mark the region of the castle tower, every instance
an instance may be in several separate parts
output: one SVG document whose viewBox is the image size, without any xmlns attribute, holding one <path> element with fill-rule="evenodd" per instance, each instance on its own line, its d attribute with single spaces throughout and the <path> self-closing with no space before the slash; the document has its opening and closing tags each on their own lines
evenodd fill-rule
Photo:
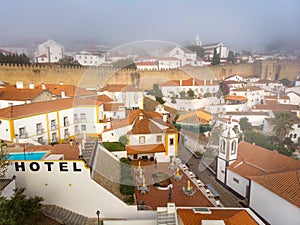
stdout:
<svg viewBox="0 0 300 225">
<path fill-rule="evenodd" d="M 194 45 L 201 46 L 202 45 L 199 35 L 197 34 L 195 38 Z"/>
<path fill-rule="evenodd" d="M 220 136 L 219 147 L 219 152 L 217 158 L 217 179 L 226 184 L 227 171 L 227 167 L 237 159 L 238 139 L 237 135 L 233 129 L 231 122 L 228 122 L 225 128 Z"/>
</svg>

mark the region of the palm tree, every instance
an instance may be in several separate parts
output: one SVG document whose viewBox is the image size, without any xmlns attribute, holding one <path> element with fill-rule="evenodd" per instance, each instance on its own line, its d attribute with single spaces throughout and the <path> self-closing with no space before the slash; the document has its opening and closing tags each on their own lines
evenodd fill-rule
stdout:
<svg viewBox="0 0 300 225">
<path fill-rule="evenodd" d="M 293 130 L 293 119 L 290 113 L 288 112 L 278 112 L 280 113 L 275 113 L 275 118 L 272 120 L 273 130 L 281 142 L 282 145 L 282 143 L 289 132 Z"/>
</svg>

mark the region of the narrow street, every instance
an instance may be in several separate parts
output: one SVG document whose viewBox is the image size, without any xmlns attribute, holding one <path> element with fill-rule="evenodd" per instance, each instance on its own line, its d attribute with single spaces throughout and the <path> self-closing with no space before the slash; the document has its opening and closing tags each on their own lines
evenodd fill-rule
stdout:
<svg viewBox="0 0 300 225">
<path fill-rule="evenodd" d="M 190 167 L 191 171 L 193 171 L 204 184 L 208 183 L 212 185 L 219 194 L 220 196 L 220 200 L 223 204 L 224 206 L 229 207 L 242 207 L 240 203 L 238 202 L 242 200 L 240 199 L 227 189 L 218 182 L 216 180 L 215 176 L 201 161 L 201 159 L 199 159 L 193 156 L 191 152 L 181 145 L 180 144 L 179 151 L 179 158 Z"/>
</svg>

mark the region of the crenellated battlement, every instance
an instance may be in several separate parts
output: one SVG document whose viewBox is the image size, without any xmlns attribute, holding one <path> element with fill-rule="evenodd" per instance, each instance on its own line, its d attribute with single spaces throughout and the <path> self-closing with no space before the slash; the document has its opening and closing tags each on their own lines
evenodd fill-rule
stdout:
<svg viewBox="0 0 300 225">
<path fill-rule="evenodd" d="M 22 81 L 26 86 L 31 82 L 36 84 L 47 83 L 56 83 L 63 82 L 67 84 L 72 84 L 84 87 L 92 87 L 101 86 L 107 83 L 113 84 L 120 83 L 132 84 L 132 73 L 138 73 L 140 82 L 139 83 L 141 88 L 150 89 L 153 83 L 157 83 L 175 79 L 186 79 L 191 77 L 195 77 L 199 79 L 221 79 L 235 74 L 239 74 L 246 77 L 252 75 L 256 75 L 262 78 L 274 79 L 282 78 L 295 79 L 296 75 L 300 73 L 300 60 L 265 60 L 263 61 L 255 61 L 254 63 L 234 64 L 198 67 L 185 67 L 180 69 L 146 70 L 140 70 L 129 68 L 123 68 L 119 69 L 110 67 L 94 67 L 72 66 L 44 65 L 28 65 L 0 64 L 0 80 L 6 82 L 14 84 L 18 81 Z"/>
</svg>

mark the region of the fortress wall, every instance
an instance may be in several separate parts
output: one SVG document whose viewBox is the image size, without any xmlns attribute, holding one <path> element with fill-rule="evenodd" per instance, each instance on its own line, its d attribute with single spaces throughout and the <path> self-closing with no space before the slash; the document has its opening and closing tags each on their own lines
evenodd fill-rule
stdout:
<svg viewBox="0 0 300 225">
<path fill-rule="evenodd" d="M 257 61 L 251 64 L 233 64 L 221 66 L 215 66 L 193 67 L 179 69 L 161 70 L 149 70 L 141 71 L 129 69 L 119 69 L 100 67 L 91 67 L 87 68 L 83 67 L 70 67 L 50 66 L 46 65 L 40 66 L 0 65 L 0 80 L 14 85 L 18 81 L 22 81 L 26 87 L 31 82 L 37 85 L 43 83 L 55 83 L 64 82 L 62 83 L 77 85 L 83 87 L 92 87 L 101 86 L 107 83 L 113 84 L 120 83 L 132 84 L 134 83 L 145 89 L 151 88 L 153 84 L 175 79 L 186 79 L 190 77 L 194 77 L 200 79 L 222 79 L 235 74 L 241 75 L 245 77 L 253 75 L 256 75 L 262 78 L 267 78 L 272 80 L 276 79 L 287 78 L 291 80 L 295 79 L 296 75 L 300 73 L 300 60 L 266 60 L 264 61 Z M 130 74 L 138 72 L 140 74 L 134 77 Z"/>
</svg>

